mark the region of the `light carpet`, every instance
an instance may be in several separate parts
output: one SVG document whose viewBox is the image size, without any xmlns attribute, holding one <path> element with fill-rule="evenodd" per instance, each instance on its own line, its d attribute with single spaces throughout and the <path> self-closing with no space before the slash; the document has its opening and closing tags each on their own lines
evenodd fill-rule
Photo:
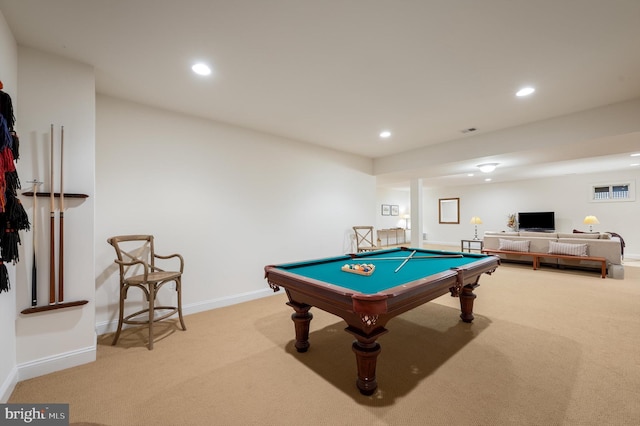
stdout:
<svg viewBox="0 0 640 426">
<path fill-rule="evenodd" d="M 127 329 L 116 347 L 110 346 L 112 335 L 100 336 L 96 362 L 18 383 L 9 403 L 70 403 L 71 425 L 128 425 L 539 425 L 640 425 L 640 268 L 626 268 L 624 280 L 603 279 L 596 273 L 545 268 L 534 272 L 530 266 L 503 264 L 492 276 L 482 275 L 474 309 L 476 318 L 472 325 L 460 322 L 458 300 L 446 295 L 389 321 L 389 332 L 378 340 L 382 347 L 377 370 L 379 389 L 371 396 L 361 396 L 355 385 L 356 366 L 351 347 L 352 336 L 345 332 L 342 319 L 313 308 L 309 352 L 299 355 L 293 346 L 294 328 L 284 294 L 185 317 L 188 331 L 180 331 L 173 319 L 159 327 L 154 351 L 147 351 L 144 331 Z"/>
</svg>

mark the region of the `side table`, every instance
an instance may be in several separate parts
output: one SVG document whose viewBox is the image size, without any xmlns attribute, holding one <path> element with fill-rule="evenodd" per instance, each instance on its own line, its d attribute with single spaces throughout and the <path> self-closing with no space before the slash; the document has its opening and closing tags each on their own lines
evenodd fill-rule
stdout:
<svg viewBox="0 0 640 426">
<path fill-rule="evenodd" d="M 478 239 L 474 239 L 470 240 L 462 239 L 461 242 L 461 252 L 465 252 L 466 251 L 470 253 L 473 251 L 481 252 L 483 248 L 483 241 Z"/>
</svg>

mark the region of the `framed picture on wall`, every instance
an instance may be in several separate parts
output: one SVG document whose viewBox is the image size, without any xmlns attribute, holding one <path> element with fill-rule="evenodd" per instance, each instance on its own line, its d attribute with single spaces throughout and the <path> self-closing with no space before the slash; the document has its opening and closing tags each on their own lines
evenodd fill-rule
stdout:
<svg viewBox="0 0 640 426">
<path fill-rule="evenodd" d="M 391 216 L 398 216 L 399 214 L 399 206 L 397 205 L 391 205 Z"/>
<path fill-rule="evenodd" d="M 439 204 L 438 208 L 439 214 L 439 224 L 459 224 L 460 208 L 460 198 L 446 198 L 444 199 L 439 199 Z"/>
<path fill-rule="evenodd" d="M 382 204 L 381 207 L 381 214 L 384 216 L 389 216 L 391 213 L 391 207 L 390 205 Z"/>
</svg>

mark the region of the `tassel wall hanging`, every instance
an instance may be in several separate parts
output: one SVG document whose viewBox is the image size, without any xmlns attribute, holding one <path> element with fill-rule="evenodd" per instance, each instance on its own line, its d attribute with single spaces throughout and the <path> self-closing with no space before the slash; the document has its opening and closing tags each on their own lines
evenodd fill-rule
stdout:
<svg viewBox="0 0 640 426">
<path fill-rule="evenodd" d="M 18 246 L 20 242 L 19 230 L 30 230 L 30 223 L 26 212 L 17 196 L 17 192 L 21 187 L 16 168 L 15 163 L 19 157 L 19 138 L 14 129 L 15 121 L 11 97 L 3 89 L 2 81 L 0 84 L 0 293 L 11 288 L 5 263 L 9 262 L 14 264 L 19 261 L 19 253 Z"/>
</svg>

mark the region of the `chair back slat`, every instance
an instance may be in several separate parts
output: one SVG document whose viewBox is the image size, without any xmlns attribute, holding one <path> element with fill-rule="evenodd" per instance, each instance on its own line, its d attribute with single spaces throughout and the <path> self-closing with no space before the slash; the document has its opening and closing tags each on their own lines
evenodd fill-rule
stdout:
<svg viewBox="0 0 640 426">
<path fill-rule="evenodd" d="M 373 226 L 353 226 L 354 231 L 356 240 L 356 246 L 357 252 L 374 250 L 378 248 L 377 247 L 374 241 L 374 230 Z"/>
</svg>

